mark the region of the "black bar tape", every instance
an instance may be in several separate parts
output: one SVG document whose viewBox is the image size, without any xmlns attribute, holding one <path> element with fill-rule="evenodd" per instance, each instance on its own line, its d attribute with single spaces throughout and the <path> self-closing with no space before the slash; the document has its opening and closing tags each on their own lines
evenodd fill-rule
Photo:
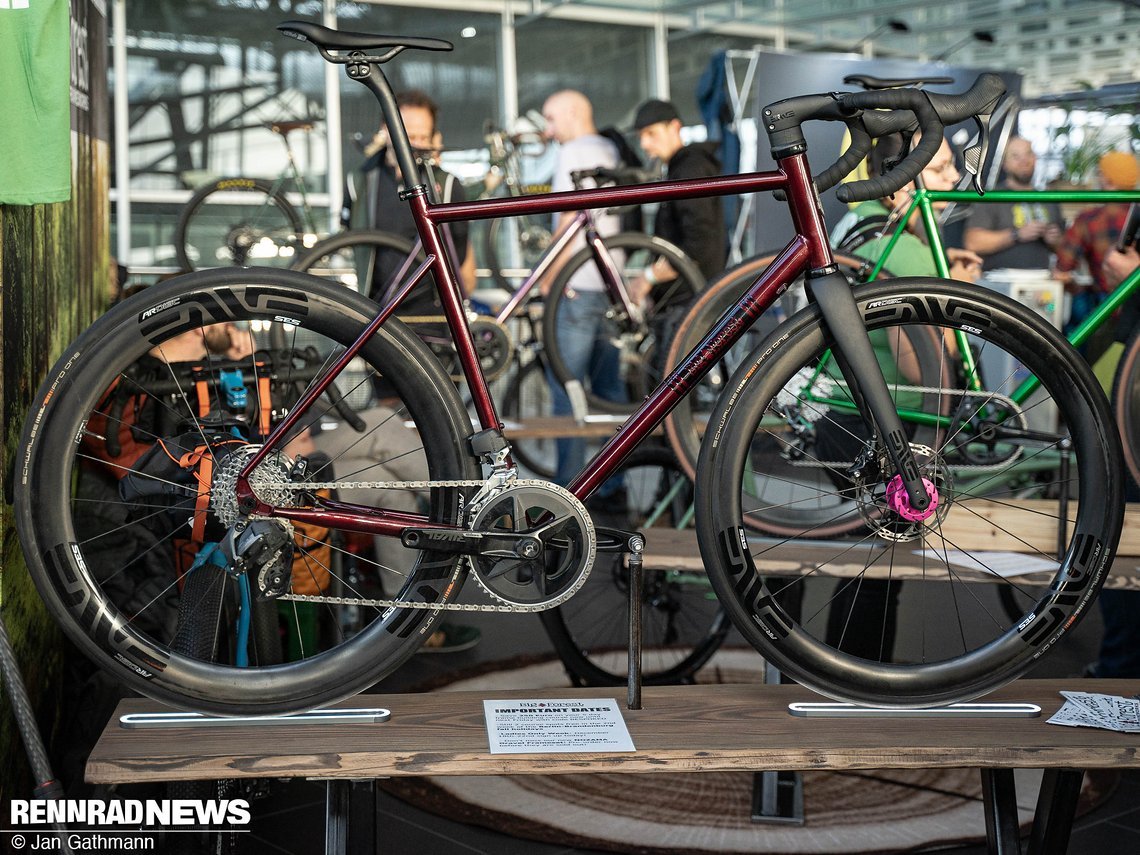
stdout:
<svg viewBox="0 0 1140 855">
<path fill-rule="evenodd" d="M 833 186 L 857 167 L 860 162 L 870 153 L 872 138 L 868 133 L 861 118 L 857 116 L 846 121 L 851 137 L 850 144 L 839 160 L 828 168 L 814 179 L 818 192 L 822 193 Z"/>
<path fill-rule="evenodd" d="M 876 109 L 909 110 L 917 118 L 921 135 L 920 141 L 902 161 L 885 176 L 873 176 L 869 179 L 841 186 L 836 193 L 837 198 L 845 203 L 881 198 L 892 194 L 914 179 L 937 152 L 942 142 L 943 126 L 936 111 L 930 103 L 925 92 L 911 89 L 900 89 L 854 93 L 844 96 L 844 101 L 848 106 L 866 109 Z"/>
<path fill-rule="evenodd" d="M 994 104 L 1006 91 L 1005 84 L 998 75 L 990 73 L 981 74 L 968 91 L 959 95 L 946 95 L 927 93 L 930 102 L 944 125 L 951 125 L 977 115 L 990 113 Z"/>
</svg>

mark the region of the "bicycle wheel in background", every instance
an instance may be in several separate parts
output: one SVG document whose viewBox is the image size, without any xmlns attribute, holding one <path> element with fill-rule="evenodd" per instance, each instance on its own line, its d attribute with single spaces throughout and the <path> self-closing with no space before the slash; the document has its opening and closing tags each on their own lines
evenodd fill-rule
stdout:
<svg viewBox="0 0 1140 855">
<path fill-rule="evenodd" d="M 517 281 L 521 281 L 534 267 L 542 257 L 551 240 L 551 221 L 549 216 L 528 215 L 508 219 L 502 218 L 482 221 L 482 239 L 479 245 L 482 251 L 482 264 L 487 268 L 496 287 L 513 292 Z M 512 277 L 505 274 L 512 266 L 527 272 L 520 277 Z"/>
<path fill-rule="evenodd" d="M 1119 442 L 1103 395 L 1088 366 L 1053 328 L 1023 306 L 991 292 L 946 280 L 924 278 L 861 286 L 854 295 L 868 330 L 890 335 L 901 325 L 955 326 L 965 332 L 980 367 L 981 391 L 945 388 L 939 396 L 951 405 L 899 406 L 905 424 L 923 420 L 941 426 L 936 446 L 911 445 L 922 474 L 938 493 L 926 519 L 905 520 L 886 497 L 893 471 L 880 441 L 851 419 L 850 392 L 827 356 L 832 342 L 816 310 L 803 311 L 781 328 L 779 348 L 770 337 L 733 375 L 713 414 L 718 437 L 703 446 L 698 468 L 697 521 L 703 559 L 720 600 L 743 635 L 784 673 L 829 696 L 862 703 L 900 707 L 939 704 L 976 697 L 1019 676 L 1084 615 L 1110 567 L 1123 519 Z M 858 466 L 829 466 L 836 480 L 831 492 L 845 491 L 862 508 L 869 533 L 857 541 L 808 546 L 746 539 L 743 516 L 755 506 L 753 485 L 768 474 L 768 460 L 755 449 L 794 436 L 810 413 L 810 430 L 850 434 L 859 440 Z M 1002 548 L 1031 552 L 1019 560 L 1042 568 L 1036 578 L 1008 575 L 988 551 Z M 1039 378 L 1041 386 L 1019 406 L 1010 396 L 1027 375 Z M 997 594 L 1003 587 L 1020 607 L 1018 617 L 1007 618 Z M 1068 523 L 1059 564 L 1057 546 L 1062 519 Z M 971 549 L 981 525 L 987 552 Z"/>
<path fill-rule="evenodd" d="M 1124 460 L 1133 484 L 1140 484 L 1140 329 L 1130 336 L 1119 361 L 1114 379 L 1112 400 L 1116 425 L 1123 445 Z"/>
<path fill-rule="evenodd" d="M 301 217 L 280 188 L 268 181 L 251 178 L 222 178 L 199 188 L 183 208 L 176 227 L 174 240 L 177 259 L 182 271 L 229 266 L 250 266 L 289 267 L 307 239 Z"/>
<path fill-rule="evenodd" d="M 771 439 L 753 449 L 753 454 L 764 457 L 768 481 L 755 483 L 755 500 L 744 519 L 749 528 L 774 537 L 801 536 L 827 538 L 849 534 L 866 526 L 856 501 L 833 488 L 834 475 L 824 463 L 843 459 L 845 439 L 849 436 L 844 430 L 812 432 L 813 412 L 800 413 L 799 430 L 781 441 Z M 666 434 L 682 469 L 694 478 L 700 446 L 709 418 L 728 379 L 765 336 L 774 330 L 776 322 L 763 316 L 673 410 L 665 421 Z M 774 255 L 749 260 L 732 270 L 702 293 L 680 324 L 670 344 L 665 371 L 670 374 L 701 341 L 770 264 Z M 943 358 L 932 327 L 899 327 L 889 341 L 881 332 L 876 339 L 880 351 L 907 354 L 907 370 L 896 375 L 890 389 L 897 398 L 919 399 L 935 393 L 918 391 L 924 388 L 941 389 L 950 383 L 952 364 Z M 936 431 L 927 425 L 915 425 L 910 436 L 912 442 L 931 444 L 936 441 Z M 840 256 L 836 260 L 852 280 L 858 275 L 860 260 Z"/>
<path fill-rule="evenodd" d="M 643 641 L 643 683 L 657 685 L 690 681 L 721 645 L 730 627 L 726 614 L 716 600 L 703 570 L 645 570 L 641 613 Z M 570 676 L 587 685 L 618 685 L 626 683 L 628 670 L 628 631 L 629 573 L 621 556 L 599 554 L 597 563 L 582 590 L 562 606 L 541 613 L 542 622 Z M 655 531 L 691 527 L 692 483 L 677 467 L 672 454 L 665 447 L 648 445 L 635 450 L 623 464 L 616 477 L 623 477 L 625 506 L 616 495 L 612 500 L 614 512 L 601 519 L 595 515 L 595 522 L 644 532 L 651 542 Z"/>
<path fill-rule="evenodd" d="M 379 230 L 351 230 L 334 235 L 319 242 L 299 253 L 291 263 L 290 267 L 348 287 L 374 299 L 379 295 L 373 294 L 373 285 L 378 284 L 382 290 L 388 283 L 372 283 L 378 253 L 388 252 L 405 259 L 415 247 L 413 242 L 399 235 Z M 422 251 L 416 261 L 423 260 Z"/>
<path fill-rule="evenodd" d="M 510 380 L 501 403 L 501 413 L 506 420 L 521 423 L 531 419 L 548 418 L 552 416 L 552 396 L 545 366 L 545 359 L 536 352 L 531 360 L 518 368 Z M 536 437 L 514 436 L 507 430 L 515 459 L 534 475 L 549 480 L 554 478 L 557 466 L 556 440 L 552 437 Z"/>
<path fill-rule="evenodd" d="M 336 545 L 311 524 L 256 519 L 239 532 L 235 475 L 258 446 L 263 418 L 281 414 L 296 400 L 296 380 L 314 376 L 329 357 L 354 341 L 376 310 L 374 304 L 346 289 L 296 272 L 250 268 L 205 271 L 173 279 L 121 303 L 84 333 L 50 373 L 30 411 L 20 456 L 25 463 L 16 488 L 16 521 L 31 573 L 52 614 L 83 652 L 137 691 L 179 706 L 221 713 L 281 713 L 312 707 L 363 689 L 410 657 L 439 617 L 440 610 L 385 608 L 366 602 L 322 550 Z M 335 421 L 337 410 L 322 397 L 311 411 L 326 429 L 313 438 L 300 433 L 252 474 L 255 489 L 273 503 L 314 504 L 324 479 L 336 480 L 340 500 L 424 513 L 429 520 L 456 525 L 465 504 L 458 488 L 384 490 L 350 483 L 477 478 L 479 470 L 465 446 L 471 423 L 451 383 L 418 340 L 397 322 L 390 322 L 364 347 L 344 395 L 347 399 L 363 388 L 377 399 L 359 414 L 368 427 L 362 435 Z M 295 632 L 296 662 L 240 668 L 180 654 L 173 647 L 178 626 L 192 626 L 179 575 L 228 566 L 220 547 L 231 533 L 245 556 L 253 595 L 284 606 L 286 632 Z M 451 555 L 405 549 L 390 538 L 376 538 L 389 545 L 392 556 L 368 562 L 367 573 L 385 577 L 388 598 L 442 604 L 457 595 L 467 564 Z M 265 328 L 289 319 L 284 350 L 265 349 Z M 352 621 L 364 629 L 350 637 L 340 630 L 344 609 L 362 610 Z M 203 355 L 240 346 L 255 352 L 239 359 Z M 333 633 L 330 642 L 319 646 L 320 624 Z M 226 325 L 249 321 L 248 332 Z M 325 466 L 313 446 L 332 459 Z M 343 601 L 322 596 L 333 590 Z"/>
<path fill-rule="evenodd" d="M 664 348 L 689 301 L 706 287 L 704 280 L 695 264 L 677 247 L 662 239 L 635 233 L 622 233 L 603 239 L 604 246 L 621 268 L 623 279 L 627 284 L 657 258 L 665 257 L 679 274 L 676 279 L 655 286 L 640 318 L 631 318 L 620 304 L 612 303 L 608 295 L 602 296 L 605 324 L 593 343 L 595 353 L 609 351 L 613 357 L 610 361 L 621 374 L 626 393 L 623 400 L 613 400 L 596 393 L 589 378 L 582 382 L 590 410 L 614 413 L 631 413 L 645 396 L 657 386 L 663 376 Z M 571 278 L 581 269 L 598 277 L 591 249 L 587 248 L 577 252 L 557 274 L 546 299 L 543 320 L 543 342 L 554 375 L 562 384 L 581 379 L 574 376 L 564 355 L 566 319 L 579 292 L 570 286 Z"/>
</svg>

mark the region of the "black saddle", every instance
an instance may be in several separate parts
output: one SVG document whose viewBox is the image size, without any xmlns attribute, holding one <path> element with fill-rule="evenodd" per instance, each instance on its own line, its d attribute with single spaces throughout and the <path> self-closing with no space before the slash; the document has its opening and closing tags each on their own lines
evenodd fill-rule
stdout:
<svg viewBox="0 0 1140 855">
<path fill-rule="evenodd" d="M 868 90 L 877 90 L 925 84 L 926 85 L 941 85 L 954 83 L 954 79 L 950 77 L 908 78 L 878 78 L 874 76 L 865 74 L 853 74 L 845 77 L 843 83 L 859 85 Z"/>
<path fill-rule="evenodd" d="M 453 49 L 452 43 L 441 39 L 394 36 L 352 32 L 334 30 L 314 23 L 302 21 L 286 21 L 278 25 L 277 29 L 285 34 L 302 41 L 309 41 L 324 50 L 344 50 L 359 51 L 401 49 L 418 49 L 438 51 L 449 51 Z"/>
</svg>

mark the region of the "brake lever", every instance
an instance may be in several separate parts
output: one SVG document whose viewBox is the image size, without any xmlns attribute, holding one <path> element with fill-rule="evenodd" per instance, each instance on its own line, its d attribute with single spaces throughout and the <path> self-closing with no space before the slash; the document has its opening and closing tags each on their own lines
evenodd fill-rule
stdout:
<svg viewBox="0 0 1140 855">
<path fill-rule="evenodd" d="M 982 173 L 988 152 L 990 140 L 990 126 L 991 113 L 975 115 L 973 119 L 978 129 L 978 142 L 963 151 L 964 167 L 972 177 L 971 182 L 978 196 L 984 196 L 985 192 L 982 179 Z"/>
</svg>

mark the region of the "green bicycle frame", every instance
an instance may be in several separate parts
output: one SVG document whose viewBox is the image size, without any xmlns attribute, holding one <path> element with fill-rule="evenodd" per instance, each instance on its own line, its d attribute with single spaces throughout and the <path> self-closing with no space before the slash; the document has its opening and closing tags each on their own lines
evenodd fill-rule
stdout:
<svg viewBox="0 0 1140 855">
<path fill-rule="evenodd" d="M 983 196 L 967 190 L 935 191 L 918 188 L 890 235 L 882 253 L 871 269 L 867 281 L 873 281 L 889 263 L 890 255 L 916 210 L 924 223 L 933 262 L 940 278 L 949 278 L 949 264 L 933 207 L 933 203 L 1004 204 L 1023 202 L 1048 203 L 1140 203 L 1140 190 L 1120 191 L 1069 190 L 1037 191 L 989 191 Z M 1075 347 L 1082 344 L 1131 297 L 1140 289 L 1140 268 L 1128 275 L 1087 319 L 1069 334 L 1068 341 Z M 964 331 L 955 330 L 965 375 L 972 391 L 980 391 L 979 374 Z M 1027 377 L 1009 396 L 1016 404 L 1024 403 L 1040 385 L 1037 377 Z M 939 416 L 900 408 L 899 412 L 905 421 L 934 427 L 941 420 Z M 829 400 L 820 402 L 842 407 L 846 402 Z"/>
</svg>

